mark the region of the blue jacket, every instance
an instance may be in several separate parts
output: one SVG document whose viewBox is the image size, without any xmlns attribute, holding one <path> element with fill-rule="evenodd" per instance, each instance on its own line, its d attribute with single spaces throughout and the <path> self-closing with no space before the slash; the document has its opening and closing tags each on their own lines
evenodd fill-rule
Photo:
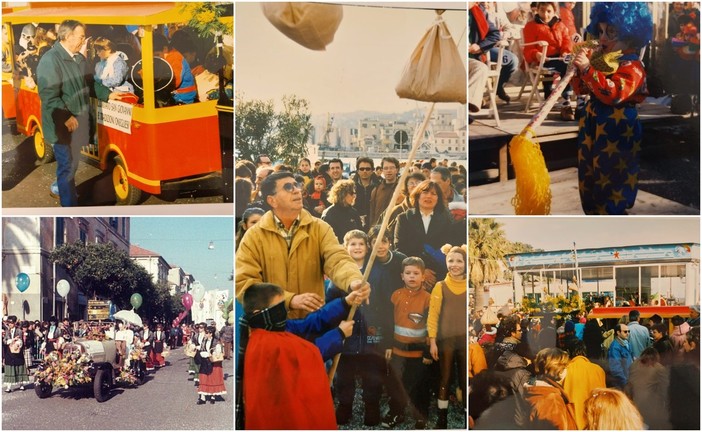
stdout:
<svg viewBox="0 0 702 432">
<path fill-rule="evenodd" d="M 615 337 L 615 339 L 611 344 L 608 353 L 610 372 L 615 380 L 617 387 L 623 387 L 628 381 L 629 371 L 630 367 L 633 362 L 633 357 L 629 346 L 629 342 L 625 340 L 621 340 Z M 619 343 L 623 341 L 623 345 Z"/>
<path fill-rule="evenodd" d="M 364 304 L 357 308 L 354 318 L 355 323 L 352 335 L 346 340 L 343 350 L 345 354 L 383 354 L 385 350 L 392 347 L 393 340 L 394 318 L 393 313 L 394 307 L 390 301 L 393 292 L 404 285 L 401 279 L 401 263 L 407 257 L 400 252 L 392 251 L 392 256 L 389 262 L 382 263 L 375 259 L 368 279 L 371 289 L 369 304 Z M 346 292 L 332 284 L 326 291 L 326 301 L 329 302 L 336 298 L 346 296 Z M 364 267 L 360 272 L 366 272 Z"/>
<path fill-rule="evenodd" d="M 630 331 L 629 338 L 629 343 L 632 355 L 634 359 L 639 358 L 644 349 L 652 345 L 651 339 L 649 335 L 649 330 L 634 320 L 627 325 Z"/>
<path fill-rule="evenodd" d="M 337 299 L 325 305 L 319 310 L 312 313 L 303 319 L 288 319 L 286 322 L 286 331 L 294 334 L 315 344 L 321 352 L 322 357 L 325 361 L 332 358 L 335 354 L 340 353 L 343 346 L 344 336 L 338 326 L 341 321 L 346 319 L 349 312 L 349 307 L 343 299 Z"/>
</svg>

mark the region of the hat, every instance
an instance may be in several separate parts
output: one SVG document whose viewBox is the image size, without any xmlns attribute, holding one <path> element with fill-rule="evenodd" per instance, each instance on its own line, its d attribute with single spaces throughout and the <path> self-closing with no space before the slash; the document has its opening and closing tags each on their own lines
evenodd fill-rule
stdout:
<svg viewBox="0 0 702 432">
<path fill-rule="evenodd" d="M 689 309 L 696 311 L 698 313 L 700 313 L 700 305 L 693 305 L 689 307 L 691 308 Z"/>
<path fill-rule="evenodd" d="M 565 332 L 573 332 L 575 328 L 575 324 L 571 321 L 567 321 L 565 324 Z"/>
</svg>

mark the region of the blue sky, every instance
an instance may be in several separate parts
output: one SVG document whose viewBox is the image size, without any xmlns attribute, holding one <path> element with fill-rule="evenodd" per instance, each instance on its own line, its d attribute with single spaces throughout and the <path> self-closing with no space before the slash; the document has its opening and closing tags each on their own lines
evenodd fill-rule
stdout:
<svg viewBox="0 0 702 432">
<path fill-rule="evenodd" d="M 550 217 L 504 217 L 495 219 L 502 224 L 508 240 L 522 242 L 547 251 L 571 249 L 574 241 L 577 248 L 592 248 L 635 245 L 676 243 L 681 242 L 700 243 L 700 218 L 692 217 Z"/>
<path fill-rule="evenodd" d="M 233 282 L 228 280 L 234 265 L 233 243 L 234 235 L 233 218 L 221 217 L 131 217 L 131 243 L 160 254 L 170 264 L 182 267 L 186 272 L 190 273 L 208 289 L 233 289 Z M 214 249 L 207 249 L 211 240 L 214 244 Z"/>
</svg>

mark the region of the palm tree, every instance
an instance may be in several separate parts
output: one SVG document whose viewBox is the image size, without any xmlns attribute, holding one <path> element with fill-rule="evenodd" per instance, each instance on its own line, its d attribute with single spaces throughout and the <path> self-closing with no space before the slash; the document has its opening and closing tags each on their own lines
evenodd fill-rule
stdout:
<svg viewBox="0 0 702 432">
<path fill-rule="evenodd" d="M 501 224 L 490 218 L 471 218 L 469 226 L 469 282 L 475 289 L 475 307 L 477 311 L 487 304 L 485 284 L 497 281 L 500 276 L 505 265 L 504 255 L 509 251 L 510 243 L 506 238 Z"/>
</svg>

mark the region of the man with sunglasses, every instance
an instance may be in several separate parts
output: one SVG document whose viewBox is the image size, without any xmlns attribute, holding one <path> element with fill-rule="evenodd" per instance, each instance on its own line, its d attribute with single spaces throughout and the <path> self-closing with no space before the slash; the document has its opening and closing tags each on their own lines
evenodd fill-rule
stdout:
<svg viewBox="0 0 702 432">
<path fill-rule="evenodd" d="M 289 172 L 277 172 L 268 176 L 261 184 L 261 197 L 269 209 L 255 226 L 247 231 L 242 240 L 236 255 L 236 286 L 237 298 L 242 301 L 244 292 L 253 284 L 261 282 L 272 283 L 285 288 L 285 303 L 289 318 L 303 318 L 310 312 L 317 311 L 324 303 L 324 275 L 328 276 L 337 287 L 346 290 L 356 290 L 362 287 L 362 275 L 354 261 L 340 244 L 331 226 L 322 220 L 312 217 L 303 207 L 302 184 L 296 182 L 293 174 Z"/>
<path fill-rule="evenodd" d="M 610 369 L 610 374 L 613 382 L 613 386 L 620 388 L 624 387 L 628 381 L 630 367 L 633 362 L 633 358 L 629 344 L 629 327 L 625 324 L 617 324 L 615 328 L 615 337 L 610 346 L 608 353 L 608 358 Z"/>
<path fill-rule="evenodd" d="M 369 217 L 371 193 L 379 183 L 377 178 L 374 174 L 374 163 L 372 159 L 368 157 L 359 157 L 356 162 L 356 173 L 353 177 L 357 194 L 355 202 L 353 206 L 359 214 L 365 231 L 366 231 L 370 225 Z"/>
</svg>

